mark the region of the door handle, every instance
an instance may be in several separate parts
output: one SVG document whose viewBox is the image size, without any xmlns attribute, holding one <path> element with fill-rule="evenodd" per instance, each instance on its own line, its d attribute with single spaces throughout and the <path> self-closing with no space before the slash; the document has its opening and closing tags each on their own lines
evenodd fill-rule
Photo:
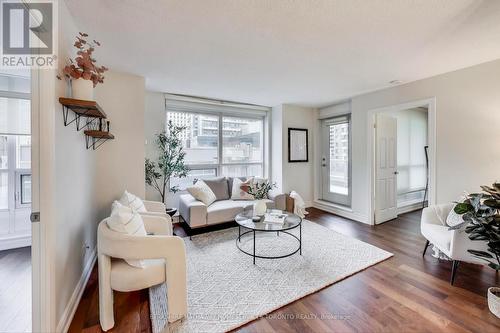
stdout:
<svg viewBox="0 0 500 333">
<path fill-rule="evenodd" d="M 397 175 L 400 173 L 397 171 L 395 171 L 394 174 Z"/>
</svg>

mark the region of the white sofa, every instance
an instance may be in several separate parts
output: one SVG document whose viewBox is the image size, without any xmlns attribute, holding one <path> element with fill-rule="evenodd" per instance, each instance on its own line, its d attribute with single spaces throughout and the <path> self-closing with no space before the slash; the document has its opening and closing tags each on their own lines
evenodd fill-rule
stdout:
<svg viewBox="0 0 500 333">
<path fill-rule="evenodd" d="M 172 227 L 170 217 L 166 218 L 159 216 L 141 214 L 148 236 L 138 236 L 125 234 L 113 231 L 107 226 L 107 219 L 102 220 L 98 227 L 98 246 L 99 300 L 100 323 L 103 330 L 107 331 L 114 326 L 113 304 L 113 290 L 125 292 L 143 289 L 162 283 L 167 282 L 167 293 L 168 321 L 172 322 L 187 316 L 187 290 L 186 255 L 184 242 L 180 237 L 172 236 Z M 130 265 L 123 259 L 133 259 L 144 260 L 145 268 L 138 268 Z"/>
<path fill-rule="evenodd" d="M 449 226 L 445 224 L 447 217 L 454 205 L 455 204 L 445 204 L 441 205 L 436 205 L 425 208 L 422 213 L 421 220 L 421 233 L 427 239 L 423 253 L 424 257 L 428 247 L 431 243 L 452 260 L 452 271 L 450 279 L 450 283 L 453 285 L 458 266 L 461 261 L 484 265 L 486 262 L 473 256 L 466 250 L 470 249 L 482 251 L 487 251 L 487 244 L 483 241 L 473 241 L 469 239 L 468 235 L 463 229 L 457 230 L 449 230 Z"/>
<path fill-rule="evenodd" d="M 230 200 L 233 182 L 233 177 L 221 177 L 210 180 L 204 180 L 212 190 L 216 196 L 217 200 L 209 206 L 205 205 L 203 202 L 196 200 L 191 194 L 181 194 L 179 201 L 179 213 L 183 220 L 187 223 L 190 228 L 194 229 L 228 222 L 232 222 L 237 214 L 253 207 L 254 201 L 248 200 Z M 284 210 L 286 209 L 286 195 L 271 190 L 268 195 L 269 199 L 267 201 L 268 207 Z M 244 177 L 239 179 L 245 180 Z"/>
</svg>

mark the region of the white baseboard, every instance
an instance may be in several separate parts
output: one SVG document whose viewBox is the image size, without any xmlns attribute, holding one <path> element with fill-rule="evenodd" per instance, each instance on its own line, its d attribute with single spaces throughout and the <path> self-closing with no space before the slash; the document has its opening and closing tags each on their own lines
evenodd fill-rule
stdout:
<svg viewBox="0 0 500 333">
<path fill-rule="evenodd" d="M 353 212 L 352 210 L 346 207 L 342 207 L 323 201 L 319 200 L 315 200 L 313 207 L 332 213 L 340 216 L 360 222 L 366 224 L 370 224 L 368 217 L 364 215 Z"/>
<path fill-rule="evenodd" d="M 60 319 L 58 323 L 56 331 L 59 332 L 66 333 L 68 330 L 81 298 L 84 291 L 97 258 L 97 252 L 95 247 L 90 254 L 90 256 L 85 265 L 84 269 L 80 278 Z"/>
<path fill-rule="evenodd" d="M 402 214 L 422 209 L 422 201 L 418 202 L 400 207 L 397 208 L 397 215 Z"/>
<path fill-rule="evenodd" d="M 13 236 L 6 238 L 0 238 L 0 251 L 5 250 L 18 248 L 23 247 L 31 246 L 31 235 L 24 235 L 20 236 Z"/>
</svg>

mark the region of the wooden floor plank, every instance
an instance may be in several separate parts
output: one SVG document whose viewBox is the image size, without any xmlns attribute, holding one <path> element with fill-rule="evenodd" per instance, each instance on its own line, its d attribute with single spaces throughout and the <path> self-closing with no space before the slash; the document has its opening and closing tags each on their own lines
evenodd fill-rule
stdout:
<svg viewBox="0 0 500 333">
<path fill-rule="evenodd" d="M 451 266 L 449 262 L 432 258 L 430 247 L 425 257 L 420 256 L 426 240 L 420 234 L 420 211 L 404 214 L 393 220 L 377 226 L 369 226 L 312 208 L 307 219 L 336 231 L 374 245 L 394 253 L 393 257 L 322 290 L 290 304 L 236 330 L 242 332 L 359 332 L 363 331 L 378 332 L 500 332 L 500 320 L 489 312 L 485 296 L 488 287 L 499 284 L 499 278 L 492 269 L 479 265 L 461 264 L 454 287 L 449 284 Z M 129 293 L 115 293 L 115 326 L 110 332 L 151 332 L 148 295 L 147 290 Z M 70 327 L 70 332 L 101 332 L 98 320 L 98 292 L 97 269 L 95 267 Z M 182 227 L 175 225 L 176 234 L 185 235 Z"/>
</svg>

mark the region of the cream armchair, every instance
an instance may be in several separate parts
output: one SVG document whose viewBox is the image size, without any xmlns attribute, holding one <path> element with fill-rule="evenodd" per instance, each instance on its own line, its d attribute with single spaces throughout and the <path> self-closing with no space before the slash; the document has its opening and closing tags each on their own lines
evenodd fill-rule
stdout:
<svg viewBox="0 0 500 333">
<path fill-rule="evenodd" d="M 454 205 L 455 204 L 445 204 L 443 205 L 436 205 L 425 208 L 422 213 L 421 220 L 421 233 L 427 239 L 423 253 L 424 257 L 429 244 L 431 243 L 452 260 L 452 271 L 450 279 L 450 283 L 453 285 L 458 266 L 461 261 L 484 265 L 485 262 L 471 255 L 467 250 L 470 249 L 483 251 L 487 251 L 487 244 L 483 241 L 471 241 L 463 229 L 457 230 L 450 230 L 446 222 L 447 217 Z"/>
<path fill-rule="evenodd" d="M 100 322 L 103 330 L 107 331 L 114 326 L 113 304 L 113 290 L 125 292 L 143 289 L 166 282 L 167 290 L 168 321 L 173 322 L 186 316 L 187 312 L 186 255 L 184 242 L 180 237 L 172 236 L 171 225 L 164 217 L 142 215 L 146 231 L 154 235 L 144 236 L 133 236 L 116 232 L 110 229 L 107 224 L 107 219 L 101 221 L 98 227 L 98 254 Z M 135 259 L 144 260 L 146 266 L 141 269 L 129 265 L 122 259 Z"/>
<path fill-rule="evenodd" d="M 151 201 L 143 200 L 144 205 L 147 211 L 145 212 L 140 212 L 139 214 L 144 217 L 145 216 L 157 216 L 165 218 L 167 223 L 167 229 L 168 235 L 173 235 L 172 221 L 171 217 L 167 214 L 166 213 L 166 207 L 164 203 L 155 201 Z"/>
</svg>

